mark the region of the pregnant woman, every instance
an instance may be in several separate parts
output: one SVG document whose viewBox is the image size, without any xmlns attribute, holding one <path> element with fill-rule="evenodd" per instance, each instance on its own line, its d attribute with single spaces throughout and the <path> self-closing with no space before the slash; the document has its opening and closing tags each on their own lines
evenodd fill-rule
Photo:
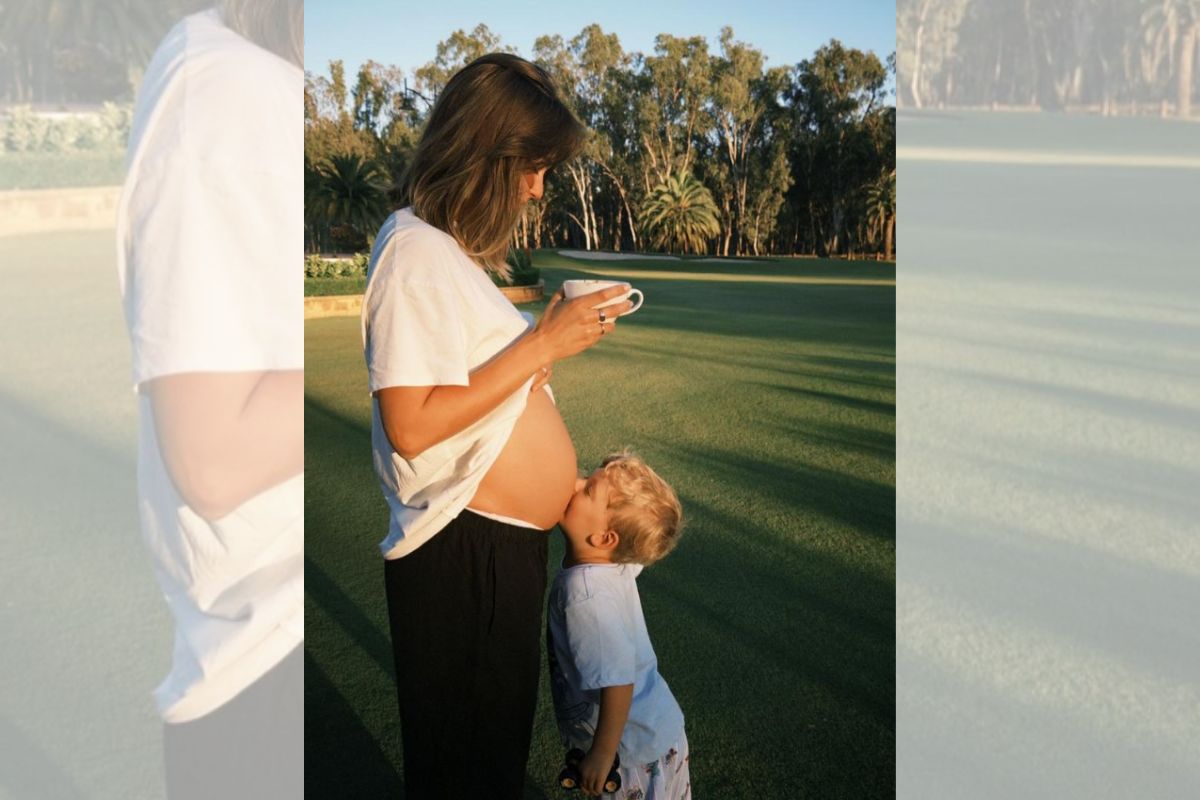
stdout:
<svg viewBox="0 0 1200 800">
<path fill-rule="evenodd" d="M 449 81 L 435 104 L 403 183 L 405 206 L 384 222 L 373 248 L 363 309 L 363 338 L 372 395 L 374 464 L 391 512 L 388 536 L 381 543 L 404 748 L 405 789 L 407 798 L 521 797 L 540 670 L 539 639 L 546 581 L 547 533 L 559 519 L 573 491 L 577 467 L 574 449 L 547 384 L 553 363 L 591 347 L 614 328 L 613 319 L 631 306 L 627 301 L 600 312 L 591 307 L 624 293 L 621 286 L 566 302 L 556 293 L 535 328 L 495 287 L 485 270 L 504 271 L 509 242 L 526 201 L 540 197 L 545 170 L 578 154 L 585 131 L 560 100 L 546 72 L 512 54 L 488 54 L 467 65 Z"/>
</svg>

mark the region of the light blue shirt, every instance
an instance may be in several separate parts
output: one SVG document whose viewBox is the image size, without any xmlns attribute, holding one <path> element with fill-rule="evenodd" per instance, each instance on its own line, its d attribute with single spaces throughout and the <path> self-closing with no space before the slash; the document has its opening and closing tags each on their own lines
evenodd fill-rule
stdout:
<svg viewBox="0 0 1200 800">
<path fill-rule="evenodd" d="M 560 569 L 550 589 L 547 630 L 552 693 L 560 732 L 568 747 L 590 748 L 598 720 L 601 691 L 603 687 L 634 684 L 633 701 L 618 750 L 622 764 L 646 764 L 656 761 L 681 739 L 684 726 L 683 714 L 665 681 L 658 673 L 656 657 L 648 636 L 635 579 L 643 567 L 635 564 L 587 564 Z"/>
</svg>

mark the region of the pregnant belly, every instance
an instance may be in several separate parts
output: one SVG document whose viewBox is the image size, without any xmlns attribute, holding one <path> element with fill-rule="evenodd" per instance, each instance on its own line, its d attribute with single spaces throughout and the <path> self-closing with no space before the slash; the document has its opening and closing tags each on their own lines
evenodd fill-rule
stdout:
<svg viewBox="0 0 1200 800">
<path fill-rule="evenodd" d="M 576 456 L 573 445 L 559 412 L 544 389 L 530 395 L 526 408 L 516 424 L 503 450 L 484 478 L 469 506 L 476 509 L 523 520 L 545 529 L 553 527 L 559 520 L 573 492 L 577 469 Z"/>
</svg>

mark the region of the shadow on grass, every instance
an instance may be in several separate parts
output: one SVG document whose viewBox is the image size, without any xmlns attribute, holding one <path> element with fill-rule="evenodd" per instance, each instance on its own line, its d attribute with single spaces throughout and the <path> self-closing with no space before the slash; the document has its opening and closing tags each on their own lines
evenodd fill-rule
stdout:
<svg viewBox="0 0 1200 800">
<path fill-rule="evenodd" d="M 714 283 L 647 279 L 633 281 L 646 295 L 645 308 L 625 319 L 622 324 L 741 337 L 764 337 L 794 341 L 875 347 L 889 356 L 894 353 L 895 288 L 890 286 L 811 286 L 783 284 Z M 547 292 L 554 293 L 563 279 L 596 278 L 595 274 L 568 269 L 546 268 Z"/>
<path fill-rule="evenodd" d="M 888 416 L 895 416 L 895 403 L 856 397 L 851 395 L 823 391 L 794 386 L 753 382 L 747 384 L 775 391 L 795 394 L 800 396 L 872 413 Z"/>
<path fill-rule="evenodd" d="M 810 796 L 851 798 L 885 796 L 894 783 L 895 638 L 893 581 L 813 548 L 759 533 L 745 517 L 726 512 L 690 493 L 680 493 L 691 528 L 674 554 L 639 578 L 661 670 L 689 719 L 689 738 L 715 775 L 694 767 L 693 780 L 711 796 L 788 798 Z M 721 769 L 732 762 L 752 775 L 772 774 L 770 788 L 740 785 Z M 788 731 L 786 742 L 758 736 L 764 730 Z"/>
<path fill-rule="evenodd" d="M 306 794 L 316 797 L 361 797 L 365 798 L 404 797 L 402 778 L 373 734 L 364 727 L 359 710 L 355 709 L 351 701 L 339 692 L 328 674 L 318 666 L 316 659 L 305 649 L 305 748 Z"/>
<path fill-rule="evenodd" d="M 794 461 L 768 460 L 761 454 L 735 452 L 712 447 L 670 441 L 648 436 L 649 441 L 662 448 L 669 448 L 678 462 L 695 472 L 706 474 L 728 490 L 729 496 L 750 499 L 762 496 L 800 518 L 815 512 L 846 525 L 857 535 L 865 536 L 868 540 L 895 543 L 895 490 L 893 486 Z"/>
<path fill-rule="evenodd" d="M 719 365 L 742 370 L 758 370 L 822 381 L 842 383 L 894 391 L 895 387 L 894 363 L 879 361 L 868 352 L 862 359 L 843 358 L 833 359 L 815 355 L 790 353 L 786 358 L 762 358 L 762 353 L 746 354 L 731 350 L 722 355 L 678 347 L 664 346 L 661 342 L 651 345 L 618 340 L 616 352 L 599 350 L 589 354 L 598 356 L 603 353 L 611 353 L 617 357 L 640 355 L 662 360 L 689 360 L 703 366 Z M 860 372 L 866 375 L 847 376 L 847 372 Z M 816 368 L 798 368 L 798 365 L 811 365 Z M 842 362 L 839 365 L 828 366 L 831 361 Z"/>
<path fill-rule="evenodd" d="M 786 437 L 801 443 L 816 444 L 831 450 L 840 450 L 851 449 L 862 455 L 886 459 L 890 462 L 894 462 L 896 449 L 894 432 L 890 431 L 877 431 L 831 423 L 816 423 L 806 420 L 802 423 L 784 422 L 772 426 Z"/>
<path fill-rule="evenodd" d="M 16 798 L 40 797 L 73 800 L 86 796 L 49 754 L 44 751 L 15 725 L 0 716 L 0 796 Z"/>
<path fill-rule="evenodd" d="M 378 665 L 384 674 L 393 675 L 394 666 L 390 640 L 387 633 L 379 628 L 370 618 L 361 611 L 358 605 L 329 574 L 310 558 L 305 559 L 305 591 L 308 598 L 342 629 L 343 633 Z M 381 591 L 383 586 L 382 565 L 378 565 Z"/>
</svg>

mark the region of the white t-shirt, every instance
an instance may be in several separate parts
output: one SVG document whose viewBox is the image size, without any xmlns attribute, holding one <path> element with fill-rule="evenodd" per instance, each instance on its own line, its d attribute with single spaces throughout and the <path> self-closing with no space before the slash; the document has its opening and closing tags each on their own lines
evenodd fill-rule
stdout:
<svg viewBox="0 0 1200 800">
<path fill-rule="evenodd" d="M 619 755 L 623 766 L 649 764 L 661 758 L 683 737 L 684 719 L 681 709 L 657 669 L 657 660 L 649 638 L 635 580 L 643 566 L 635 564 L 585 564 L 559 570 L 549 590 L 547 629 L 552 694 L 559 728 L 566 746 L 589 750 L 598 722 L 601 691 L 604 687 L 634 684 L 633 700 L 619 745 Z"/>
<path fill-rule="evenodd" d="M 117 219 L 118 272 L 131 339 L 133 384 L 178 373 L 295 370 L 303 369 L 302 284 L 302 70 L 223 27 L 215 10 L 185 17 L 167 34 L 152 59 L 139 92 L 129 145 L 128 168 Z M 157 577 L 176 624 L 172 670 L 155 692 L 161 715 L 169 722 L 184 722 L 210 713 L 270 669 L 303 642 L 303 475 L 298 475 L 254 497 L 212 524 L 197 515 L 179 495 L 162 460 L 150 396 L 139 392 L 138 500 L 143 537 L 153 556 Z"/>
<path fill-rule="evenodd" d="M 370 391 L 396 386 L 468 385 L 468 375 L 529 331 L 533 318 L 518 311 L 450 235 L 427 223 L 406 208 L 393 213 L 382 225 L 372 252 L 362 310 L 362 331 Z M 372 438 L 375 468 L 391 512 L 389 530 L 379 547 L 386 559 L 408 555 L 442 529 L 464 509 L 503 448 L 525 407 L 533 375 L 490 413 L 460 432 L 408 460 L 394 450 L 383 427 L 377 398 L 373 398 Z"/>
</svg>

